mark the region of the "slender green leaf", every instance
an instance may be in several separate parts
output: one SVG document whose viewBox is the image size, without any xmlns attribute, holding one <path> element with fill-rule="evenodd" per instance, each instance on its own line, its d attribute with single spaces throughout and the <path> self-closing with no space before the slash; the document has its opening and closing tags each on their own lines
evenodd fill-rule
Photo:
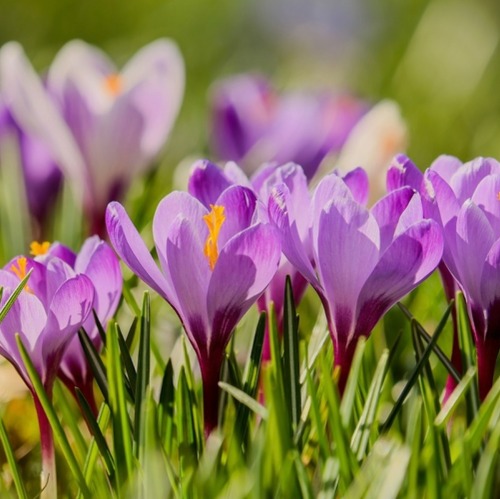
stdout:
<svg viewBox="0 0 500 499">
<path fill-rule="evenodd" d="M 260 404 L 246 393 L 244 391 L 240 390 L 233 386 L 223 382 L 219 382 L 219 387 L 223 389 L 237 400 L 259 416 L 265 420 L 268 416 L 268 412 L 266 408 Z"/>
<path fill-rule="evenodd" d="M 106 368 L 101 358 L 94 345 L 82 327 L 78 333 L 79 339 L 87 360 L 93 373 L 95 379 L 105 400 L 109 405 L 109 394 L 107 377 Z"/>
<path fill-rule="evenodd" d="M 9 311 L 15 302 L 20 293 L 24 289 L 27 284 L 32 272 L 31 268 L 27 273 L 25 277 L 21 280 L 19 284 L 12 293 L 9 297 L 4 305 L 0 311 L 0 323 L 2 322 Z M 3 288 L 2 291 L 3 294 Z"/>
</svg>

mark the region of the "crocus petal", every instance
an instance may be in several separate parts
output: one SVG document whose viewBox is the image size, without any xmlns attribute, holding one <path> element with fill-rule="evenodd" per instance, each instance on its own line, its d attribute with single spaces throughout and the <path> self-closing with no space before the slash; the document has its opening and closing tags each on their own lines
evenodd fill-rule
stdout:
<svg viewBox="0 0 500 499">
<path fill-rule="evenodd" d="M 423 174 L 409 158 L 405 155 L 399 154 L 392 160 L 387 173 L 386 183 L 388 192 L 398 189 L 404 186 L 409 186 L 418 191 L 420 191 L 423 178 Z"/>
<path fill-rule="evenodd" d="M 127 265 L 134 272 L 147 284 L 175 307 L 176 302 L 175 295 L 167 281 L 160 271 L 153 259 L 137 230 L 131 221 L 122 205 L 117 202 L 113 202 L 108 205 L 106 213 L 106 224 L 110 240 L 115 250 L 121 258 Z"/>
<path fill-rule="evenodd" d="M 380 229 L 380 248 L 382 253 L 392 241 L 401 216 L 414 196 L 415 192 L 411 187 L 403 187 L 394 190 L 382 198 L 372 207 L 371 212 L 375 218 Z M 420 218 L 422 218 L 422 211 L 420 208 Z"/>
<path fill-rule="evenodd" d="M 188 192 L 197 199 L 209 210 L 210 204 L 214 204 L 217 199 L 223 191 L 232 184 L 226 177 L 223 171 L 217 166 L 207 160 L 197 161 L 193 166 L 191 174 L 188 183 Z"/>
<path fill-rule="evenodd" d="M 44 365 L 47 370 L 46 377 L 58 371 L 60 361 L 65 348 L 84 323 L 92 309 L 95 293 L 93 283 L 84 275 L 79 275 L 68 280 L 62 284 L 54 295 L 48 313 L 46 324 L 37 341 L 36 350 L 43 360 Z"/>
<path fill-rule="evenodd" d="M 381 317 L 390 307 L 404 296 L 429 275 L 438 265 L 442 255 L 443 247 L 443 240 L 442 233 L 437 223 L 431 220 L 422 220 L 411 227 L 405 232 L 395 239 L 382 256 L 361 290 L 358 301 L 357 322 L 355 336 L 368 335 Z"/>
<path fill-rule="evenodd" d="M 188 218 L 177 217 L 169 230 L 166 246 L 166 259 L 168 266 L 168 271 L 171 277 L 172 284 L 178 298 L 178 306 L 177 311 L 183 320 L 186 332 L 196 350 L 207 341 L 207 311 L 206 298 L 211 273 L 208 261 L 203 253 L 203 248 L 195 227 Z"/>
<path fill-rule="evenodd" d="M 251 225 L 255 211 L 257 199 L 255 193 L 247 188 L 239 186 L 231 186 L 222 193 L 215 204 L 225 207 L 224 213 L 225 219 L 220 230 L 218 241 L 219 248 L 223 247 L 229 239 L 239 232 L 245 229 Z"/>
<path fill-rule="evenodd" d="M 277 271 L 281 253 L 278 234 L 274 228 L 265 224 L 256 224 L 238 234 L 225 245 L 220 254 L 212 275 L 208 290 L 208 313 L 211 326 L 212 336 L 209 341 L 208 349 L 213 348 L 213 344 L 220 346 L 226 344 L 232 331 L 241 317 L 262 293 Z"/>
<path fill-rule="evenodd" d="M 174 191 L 161 200 L 156 210 L 153 220 L 153 235 L 159 259 L 165 275 L 168 281 L 169 272 L 168 271 L 169 266 L 166 254 L 167 242 L 171 228 L 178 217 L 189 219 L 199 240 L 204 242 L 208 234 L 208 229 L 202 217 L 208 212 L 203 205 L 196 199 L 187 193 Z"/>
<path fill-rule="evenodd" d="M 366 172 L 363 168 L 359 167 L 346 173 L 342 178 L 344 182 L 350 190 L 355 201 L 362 205 L 366 205 L 369 195 L 369 184 L 368 177 Z"/>
<path fill-rule="evenodd" d="M 455 276 L 462 286 L 467 297 L 472 300 L 475 304 L 479 304 L 481 299 L 480 286 L 480 279 L 486 257 L 495 241 L 495 236 L 486 216 L 480 208 L 475 205 L 472 201 L 467 201 L 461 209 L 458 215 L 456 227 L 456 237 L 455 262 L 459 275 Z"/>
<path fill-rule="evenodd" d="M 346 338 L 352 330 L 357 300 L 360 291 L 367 278 L 377 263 L 379 254 L 379 230 L 376 221 L 369 211 L 351 199 L 339 198 L 333 200 L 323 211 L 313 227 L 315 250 L 317 257 L 316 265 L 327 299 L 330 304 L 337 335 Z"/>
<path fill-rule="evenodd" d="M 67 263 L 70 267 L 74 267 L 76 259 L 76 254 L 69 248 L 58 242 L 54 242 L 50 247 L 46 255 L 48 257 L 56 257 L 62 260 Z M 41 257 L 42 261 L 45 257 L 45 254 Z"/>
<path fill-rule="evenodd" d="M 290 215 L 288 205 L 290 202 L 290 193 L 286 185 L 282 184 L 273 188 L 268 204 L 269 217 L 274 226 L 276 226 L 280 234 L 283 253 L 287 258 L 297 269 L 318 291 L 321 287 L 317 278 L 311 262 L 312 255 L 308 255 L 306 249 L 301 240 L 296 222 Z"/>
<path fill-rule="evenodd" d="M 184 65 L 182 57 L 176 44 L 167 39 L 159 39 L 147 45 L 137 52 L 133 58 L 126 64 L 121 73 L 126 88 L 142 87 L 140 92 L 134 92 L 133 101 L 135 108 L 143 118 L 144 126 L 141 135 L 141 151 L 150 158 L 158 153 L 171 129 L 179 111 L 184 91 Z"/>
<path fill-rule="evenodd" d="M 488 310 L 491 306 L 500 300 L 500 239 L 497 239 L 487 254 L 480 278 L 481 292 L 481 299 L 480 303 L 484 309 Z"/>
<path fill-rule="evenodd" d="M 453 176 L 462 165 L 462 162 L 457 158 L 453 156 L 447 155 L 441 155 L 431 164 L 430 169 L 440 175 L 448 184 Z"/>
<path fill-rule="evenodd" d="M 492 227 L 495 234 L 500 234 L 500 174 L 492 174 L 480 181 L 472 197 L 472 201 L 484 211 Z"/>
</svg>

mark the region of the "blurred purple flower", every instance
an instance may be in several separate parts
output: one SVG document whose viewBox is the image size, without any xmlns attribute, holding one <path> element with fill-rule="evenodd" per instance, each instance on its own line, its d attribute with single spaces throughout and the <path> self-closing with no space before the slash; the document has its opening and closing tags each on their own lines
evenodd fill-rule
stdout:
<svg viewBox="0 0 500 499">
<path fill-rule="evenodd" d="M 316 290 L 324 306 L 335 352 L 334 363 L 341 368 L 338 388 L 343 392 L 358 337 L 368 336 L 378 321 L 390 307 L 414 288 L 434 270 L 440 261 L 443 249 L 443 239 L 440 228 L 435 221 L 423 218 L 420 196 L 407 186 L 382 197 L 369 211 L 364 205 L 368 196 L 368 185 L 365 171 L 358 169 L 347 175 L 345 180 L 334 174 L 327 175 L 317 187 L 309 206 L 302 206 L 301 210 L 310 214 L 312 227 L 305 241 L 297 229 L 297 213 L 292 207 L 289 188 L 283 184 L 274 188 L 269 205 L 270 217 L 281 232 L 283 252 Z M 312 262 L 308 252 L 312 250 Z"/>
<path fill-rule="evenodd" d="M 278 235 L 272 226 L 255 221 L 257 197 L 250 189 L 233 185 L 223 192 L 209 209 L 188 193 L 174 192 L 165 197 L 158 206 L 153 221 L 153 234 L 162 272 L 157 266 L 136 229 L 122 206 L 116 202 L 109 204 L 106 215 L 106 221 L 110 239 L 118 254 L 131 269 L 173 307 L 180 319 L 199 360 L 203 380 L 205 432 L 207 436 L 217 425 L 218 397 L 218 381 L 225 348 L 235 327 L 241 318 L 262 293 L 276 272 L 281 254 Z"/>
<path fill-rule="evenodd" d="M 325 157 L 331 153 L 338 153 L 353 127 L 367 110 L 367 105 L 347 95 L 292 93 L 280 95 L 262 77 L 244 74 L 221 81 L 216 84 L 212 94 L 212 144 L 215 152 L 221 160 L 233 160 L 242 165 L 246 171 L 251 173 L 264 162 L 273 161 L 282 164 L 292 161 L 302 166 L 306 175 L 310 180 Z"/>
<path fill-rule="evenodd" d="M 62 175 L 47 147 L 41 139 L 35 135 L 26 133 L 17 123 L 0 95 L 0 148 L 9 140 L 15 140 L 19 147 L 19 157 L 23 175 L 29 210 L 32 216 L 40 226 L 41 232 L 49 214 L 54 205 L 61 186 Z"/>
<path fill-rule="evenodd" d="M 272 188 L 277 184 L 285 183 L 288 187 L 300 221 L 300 229 L 304 236 L 308 230 L 307 221 L 307 212 L 300 209 L 309 203 L 309 198 L 307 180 L 300 166 L 290 163 L 282 166 L 274 165 L 267 165 L 260 169 L 249 179 L 241 169 L 234 163 L 228 163 L 223 170 L 207 160 L 195 162 L 188 184 L 188 191 L 208 208 L 222 193 L 226 189 L 232 185 L 238 184 L 251 188 L 257 196 L 259 201 L 259 216 L 265 222 L 269 222 L 266 208 Z M 286 258 L 282 255 L 279 268 L 267 288 L 257 301 L 259 310 L 269 312 L 272 303 L 273 304 L 278 324 L 278 330 L 282 331 L 282 324 L 284 308 L 284 295 L 286 276 L 290 275 L 295 300 L 297 305 L 302 298 L 308 283 Z M 262 356 L 264 361 L 271 359 L 268 330 L 266 332 Z"/>
<path fill-rule="evenodd" d="M 45 89 L 17 43 L 9 43 L 2 48 L 0 59 L 0 72 L 3 96 L 16 120 L 23 129 L 42 138 L 61 167 L 74 184 L 75 192 L 82 193 L 84 210 L 91 223 L 91 232 L 103 235 L 105 207 L 110 200 L 120 199 L 134 177 L 148 167 L 161 150 L 172 127 L 180 107 L 184 84 L 184 70 L 182 58 L 175 43 L 162 38 L 144 47 L 119 72 L 102 51 L 81 41 L 71 41 L 60 50 L 48 71 Z"/>
</svg>

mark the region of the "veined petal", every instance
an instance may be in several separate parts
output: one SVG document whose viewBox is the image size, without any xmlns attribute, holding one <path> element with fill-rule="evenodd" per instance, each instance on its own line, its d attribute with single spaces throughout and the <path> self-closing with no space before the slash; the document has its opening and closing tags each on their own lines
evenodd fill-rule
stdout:
<svg viewBox="0 0 500 499">
<path fill-rule="evenodd" d="M 189 338 L 197 351 L 207 340 L 207 331 L 208 327 L 207 314 L 207 296 L 211 271 L 207 260 L 203 252 L 203 247 L 196 230 L 196 226 L 191 223 L 190 219 L 178 216 L 171 225 L 166 243 L 165 254 L 172 285 L 176 292 L 178 300 L 178 307 L 177 311 L 181 317 Z"/>
<path fill-rule="evenodd" d="M 480 278 L 481 292 L 481 299 L 478 305 L 487 310 L 491 308 L 491 306 L 500 300 L 500 239 L 497 239 L 490 249 L 486 257 Z"/>
<path fill-rule="evenodd" d="M 65 262 L 71 267 L 74 267 L 76 259 L 76 254 L 69 248 L 62 244 L 58 242 L 54 242 L 50 247 L 46 255 L 43 255 L 39 258 L 43 261 L 45 257 L 55 257 L 59 258 Z"/>
<path fill-rule="evenodd" d="M 456 265 L 459 275 L 455 276 L 460 283 L 467 297 L 477 304 L 480 303 L 481 296 L 480 287 L 480 281 L 484 264 L 488 253 L 496 240 L 495 236 L 486 216 L 482 210 L 471 201 L 467 201 L 462 207 L 458 215 L 456 227 L 456 237 L 455 260 Z"/>
<path fill-rule="evenodd" d="M 197 236 L 200 242 L 203 243 L 208 235 L 208 229 L 202 217 L 207 214 L 207 209 L 194 197 L 186 192 L 174 191 L 162 199 L 158 205 L 153 220 L 153 235 L 159 259 L 165 275 L 168 279 L 168 270 L 169 266 L 166 254 L 167 242 L 172 226 L 178 217 L 190 220 L 190 222 L 193 226 L 194 232 Z"/>
<path fill-rule="evenodd" d="M 460 204 L 462 204 L 468 199 L 472 197 L 479 182 L 485 177 L 493 173 L 500 173 L 496 167 L 498 163 L 492 160 L 479 157 L 469 162 L 462 165 L 451 178 L 449 183 L 455 193 Z"/>
<path fill-rule="evenodd" d="M 368 176 L 365 170 L 361 167 L 357 167 L 343 175 L 342 179 L 349 189 L 355 201 L 364 206 L 367 202 L 369 197 L 369 183 Z"/>
<path fill-rule="evenodd" d="M 315 222 L 315 252 L 317 256 L 316 262 L 318 273 L 332 311 L 332 315 L 338 336 L 346 338 L 352 331 L 354 325 L 356 305 L 361 288 L 377 263 L 379 255 L 379 229 L 375 219 L 368 210 L 357 203 L 353 199 L 343 198 L 335 198 L 321 213 L 319 220 Z"/>
<path fill-rule="evenodd" d="M 115 250 L 121 258 L 133 272 L 137 274 L 142 280 L 169 302 L 175 309 L 177 304 L 176 296 L 166 278 L 160 271 L 153 259 L 140 235 L 128 216 L 125 210 L 121 204 L 117 202 L 113 202 L 108 205 L 106 213 L 106 224 L 110 240 Z"/>
<path fill-rule="evenodd" d="M 433 220 L 422 220 L 409 228 L 402 234 L 394 240 L 384 253 L 363 286 L 359 296 L 355 336 L 368 335 L 381 317 L 390 307 L 414 288 L 430 274 L 437 266 L 441 259 L 443 248 L 443 239 L 441 229 Z"/>
<path fill-rule="evenodd" d="M 388 192 L 398 189 L 405 186 L 409 186 L 420 192 L 423 179 L 423 174 L 407 156 L 403 154 L 399 154 L 392 160 L 387 173 L 386 183 Z"/>
<path fill-rule="evenodd" d="M 220 346 L 226 344 L 232 331 L 239 320 L 262 293 L 277 271 L 281 253 L 279 237 L 275 229 L 268 224 L 256 224 L 233 237 L 223 248 L 213 272 L 208 289 L 208 314 L 212 332 L 212 336 L 209 340 L 209 350 L 214 345 Z"/>
<path fill-rule="evenodd" d="M 453 156 L 449 155 L 440 155 L 431 165 L 429 169 L 435 172 L 444 180 L 449 183 L 454 175 L 462 165 L 462 162 L 457 158 Z"/>
<path fill-rule="evenodd" d="M 500 234 L 500 174 L 493 174 L 486 177 L 479 182 L 472 197 L 472 201 L 483 210 L 495 234 Z"/>
<path fill-rule="evenodd" d="M 273 188 L 269 201 L 268 209 L 270 220 L 280 233 L 281 243 L 283 253 L 288 259 L 307 280 L 319 291 L 321 288 L 314 269 L 311 263 L 312 255 L 308 254 L 299 233 L 296 221 L 290 216 L 288 205 L 290 201 L 290 193 L 288 187 L 283 184 Z"/>
</svg>

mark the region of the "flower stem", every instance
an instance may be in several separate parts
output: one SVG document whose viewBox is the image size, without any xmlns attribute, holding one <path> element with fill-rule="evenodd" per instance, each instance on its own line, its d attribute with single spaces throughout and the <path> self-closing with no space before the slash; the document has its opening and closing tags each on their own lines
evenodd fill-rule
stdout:
<svg viewBox="0 0 500 499">
<path fill-rule="evenodd" d="M 478 377 L 479 391 L 480 399 L 484 400 L 493 384 L 496 361 L 500 350 L 500 340 L 496 339 L 487 339 L 482 341 L 478 341 L 476 345 L 477 355 Z"/>
<path fill-rule="evenodd" d="M 204 359 L 200 361 L 203 384 L 203 396 L 204 418 L 204 432 L 206 440 L 218 424 L 219 387 L 218 384 L 222 364 L 223 356 L 223 352 L 211 352 L 211 354 Z"/>
<path fill-rule="evenodd" d="M 41 473 L 41 499 L 57 499 L 57 489 L 56 468 L 54 443 L 52 429 L 44 410 L 37 396 L 35 394 L 34 401 L 39 424 L 41 447 L 42 466 Z"/>
<path fill-rule="evenodd" d="M 356 348 L 357 340 L 353 340 L 347 344 L 349 345 L 342 345 L 338 342 L 334 342 L 334 367 L 340 367 L 340 373 L 338 381 L 338 387 L 339 393 L 342 397 L 346 384 L 349 375 L 350 369 Z"/>
</svg>

